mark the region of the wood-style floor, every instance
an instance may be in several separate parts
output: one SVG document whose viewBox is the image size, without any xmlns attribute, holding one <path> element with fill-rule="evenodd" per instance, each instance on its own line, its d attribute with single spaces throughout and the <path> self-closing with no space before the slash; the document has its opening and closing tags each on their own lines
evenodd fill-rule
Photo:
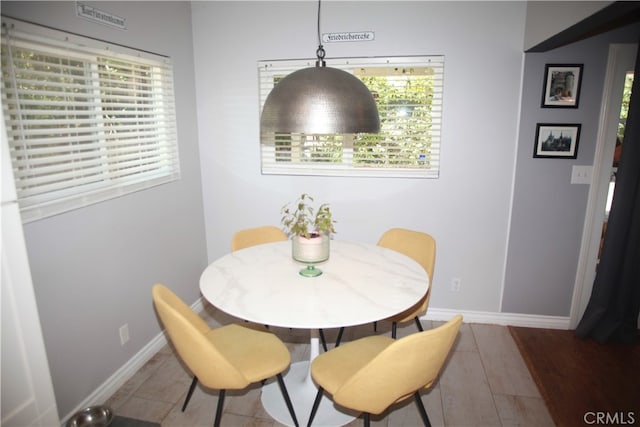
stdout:
<svg viewBox="0 0 640 427">
<path fill-rule="evenodd" d="M 532 375 L 540 389 L 556 424 L 562 427 L 567 427 L 594 424 L 625 425 L 640 425 L 640 342 L 633 345 L 616 343 L 602 344 L 590 339 L 578 339 L 573 330 L 557 330 L 509 327 L 511 332 L 524 356 L 525 362 L 531 369 Z"/>
<path fill-rule="evenodd" d="M 552 426 L 553 422 L 545 404 L 506 326 L 471 324 L 463 324 L 458 338 L 435 387 L 422 393 L 422 398 L 433 426 Z M 161 423 L 162 427 L 212 426 L 218 393 L 198 387 L 184 413 L 180 411 L 192 376 L 183 366 L 170 346 L 166 346 L 112 396 L 106 403 L 112 407 L 117 415 Z M 244 392 L 228 392 L 221 425 L 233 427 L 252 426 L 265 427 L 280 426 L 263 409 L 260 400 L 260 386 L 255 386 Z M 372 418 L 372 426 L 402 426 L 413 427 L 421 425 L 419 414 L 411 398 L 379 416 Z M 293 362 L 307 360 L 309 356 L 308 331 L 271 328 L 286 343 L 291 352 Z M 212 326 L 236 321 L 208 307 L 203 316 Z M 343 340 L 374 334 L 371 324 L 346 330 Z M 417 332 L 415 324 L 408 323 L 398 328 L 398 337 Z M 389 334 L 390 325 L 380 323 L 377 333 Z M 444 322 L 422 321 L 425 328 L 434 327 Z M 325 331 L 328 340 L 335 339 L 335 330 Z M 303 426 L 309 414 L 297 414 Z M 361 418 L 351 422 L 348 426 L 362 426 Z"/>
</svg>

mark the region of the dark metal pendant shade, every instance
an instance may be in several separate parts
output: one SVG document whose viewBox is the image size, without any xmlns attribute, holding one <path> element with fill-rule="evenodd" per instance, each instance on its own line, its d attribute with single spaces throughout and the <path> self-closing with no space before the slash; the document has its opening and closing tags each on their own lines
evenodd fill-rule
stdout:
<svg viewBox="0 0 640 427">
<path fill-rule="evenodd" d="M 261 132 L 295 132 L 311 134 L 352 133 L 375 133 L 380 131 L 380 122 L 376 103 L 370 91 L 358 78 L 347 72 L 339 69 L 319 65 L 293 72 L 277 83 L 268 96 L 264 104 L 260 122 Z"/>
</svg>

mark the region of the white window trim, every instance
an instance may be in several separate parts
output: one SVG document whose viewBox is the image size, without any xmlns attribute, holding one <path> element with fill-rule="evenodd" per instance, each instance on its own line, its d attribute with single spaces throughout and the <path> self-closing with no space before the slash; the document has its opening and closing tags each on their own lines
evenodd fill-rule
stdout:
<svg viewBox="0 0 640 427">
<path fill-rule="evenodd" d="M 444 56 L 439 55 L 431 56 L 375 57 L 361 58 L 334 58 L 326 59 L 327 66 L 343 69 L 347 72 L 354 68 L 369 68 L 377 66 L 392 66 L 403 67 L 436 65 L 439 69 L 437 77 L 442 82 L 434 94 L 433 103 L 433 108 L 438 110 L 438 129 L 432 142 L 431 149 L 431 169 L 380 167 L 364 167 L 354 166 L 351 162 L 353 155 L 353 149 L 347 146 L 343 146 L 343 163 L 325 163 L 321 162 L 293 163 L 275 161 L 275 146 L 261 142 L 261 170 L 263 174 L 290 175 L 376 177 L 393 178 L 438 178 L 440 166 L 441 131 L 443 90 Z M 260 93 L 260 112 L 269 93 L 273 87 L 271 76 L 283 71 L 290 72 L 296 69 L 315 66 L 315 59 L 303 59 L 301 60 L 272 60 L 258 61 Z"/>
<path fill-rule="evenodd" d="M 151 149 L 154 167 L 152 171 L 144 170 L 142 160 L 136 160 L 137 168 L 136 172 L 123 177 L 109 173 L 100 182 L 71 188 L 62 188 L 50 194 L 45 193 L 32 197 L 16 178 L 16 184 L 23 223 L 29 222 L 174 181 L 180 178 L 172 65 L 170 58 L 60 31 L 3 17 L 3 42 L 37 46 L 37 50 L 55 52 L 66 51 L 75 58 L 111 58 L 146 67 L 150 67 L 163 77 L 161 83 L 154 78 L 151 83 L 153 90 L 152 102 L 146 108 L 147 116 L 141 119 L 138 110 L 134 110 L 138 123 L 147 121 L 148 125 L 118 124 L 118 129 L 129 127 L 151 127 L 151 132 L 141 130 L 127 133 L 128 140 L 139 141 L 130 137 L 143 138 L 137 143 L 141 150 Z M 4 119 L 2 131 L 7 133 L 10 147 L 20 143 L 20 132 L 10 132 L 11 127 L 20 124 L 20 118 L 13 120 L 7 109 L 6 91 L 15 94 L 15 88 L 6 89 L 3 77 L 2 86 Z M 105 118 L 94 113 L 101 109 L 99 100 L 93 114 L 83 114 L 92 116 L 96 129 Z M 106 148 L 107 138 L 97 138 L 90 144 Z M 17 160 L 11 156 L 15 173 Z M 139 156 L 146 163 L 149 156 Z M 11 40 L 4 40 L 8 33 Z M 16 106 L 19 102 L 12 101 L 12 105 Z M 92 153 L 92 157 L 96 157 L 97 151 Z M 145 140 L 144 133 L 150 134 Z"/>
</svg>

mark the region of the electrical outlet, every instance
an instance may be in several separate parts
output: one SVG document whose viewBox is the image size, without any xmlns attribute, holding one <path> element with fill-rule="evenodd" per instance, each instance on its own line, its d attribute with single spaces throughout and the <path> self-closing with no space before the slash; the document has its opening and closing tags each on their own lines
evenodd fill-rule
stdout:
<svg viewBox="0 0 640 427">
<path fill-rule="evenodd" d="M 121 344 L 123 346 L 128 342 L 130 338 L 129 333 L 128 324 L 125 324 L 119 328 L 119 332 Z"/>
<path fill-rule="evenodd" d="M 451 281 L 451 291 L 455 292 L 459 292 L 461 287 L 461 279 L 459 278 L 453 278 Z"/>
</svg>

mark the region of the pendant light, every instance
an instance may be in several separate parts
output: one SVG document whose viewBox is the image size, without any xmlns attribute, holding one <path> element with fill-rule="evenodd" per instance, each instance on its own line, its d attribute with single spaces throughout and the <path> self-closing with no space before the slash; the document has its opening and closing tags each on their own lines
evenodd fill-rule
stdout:
<svg viewBox="0 0 640 427">
<path fill-rule="evenodd" d="M 264 103 L 260 122 L 261 132 L 301 133 L 312 134 L 354 133 L 375 133 L 380 131 L 380 122 L 376 103 L 371 93 L 363 82 L 353 75 L 343 70 L 327 67 L 324 60 L 325 52 L 321 43 L 320 28 L 320 0 L 318 0 L 318 48 L 316 52 L 317 59 L 315 66 L 296 71 L 288 75 L 275 85 Z"/>
</svg>

